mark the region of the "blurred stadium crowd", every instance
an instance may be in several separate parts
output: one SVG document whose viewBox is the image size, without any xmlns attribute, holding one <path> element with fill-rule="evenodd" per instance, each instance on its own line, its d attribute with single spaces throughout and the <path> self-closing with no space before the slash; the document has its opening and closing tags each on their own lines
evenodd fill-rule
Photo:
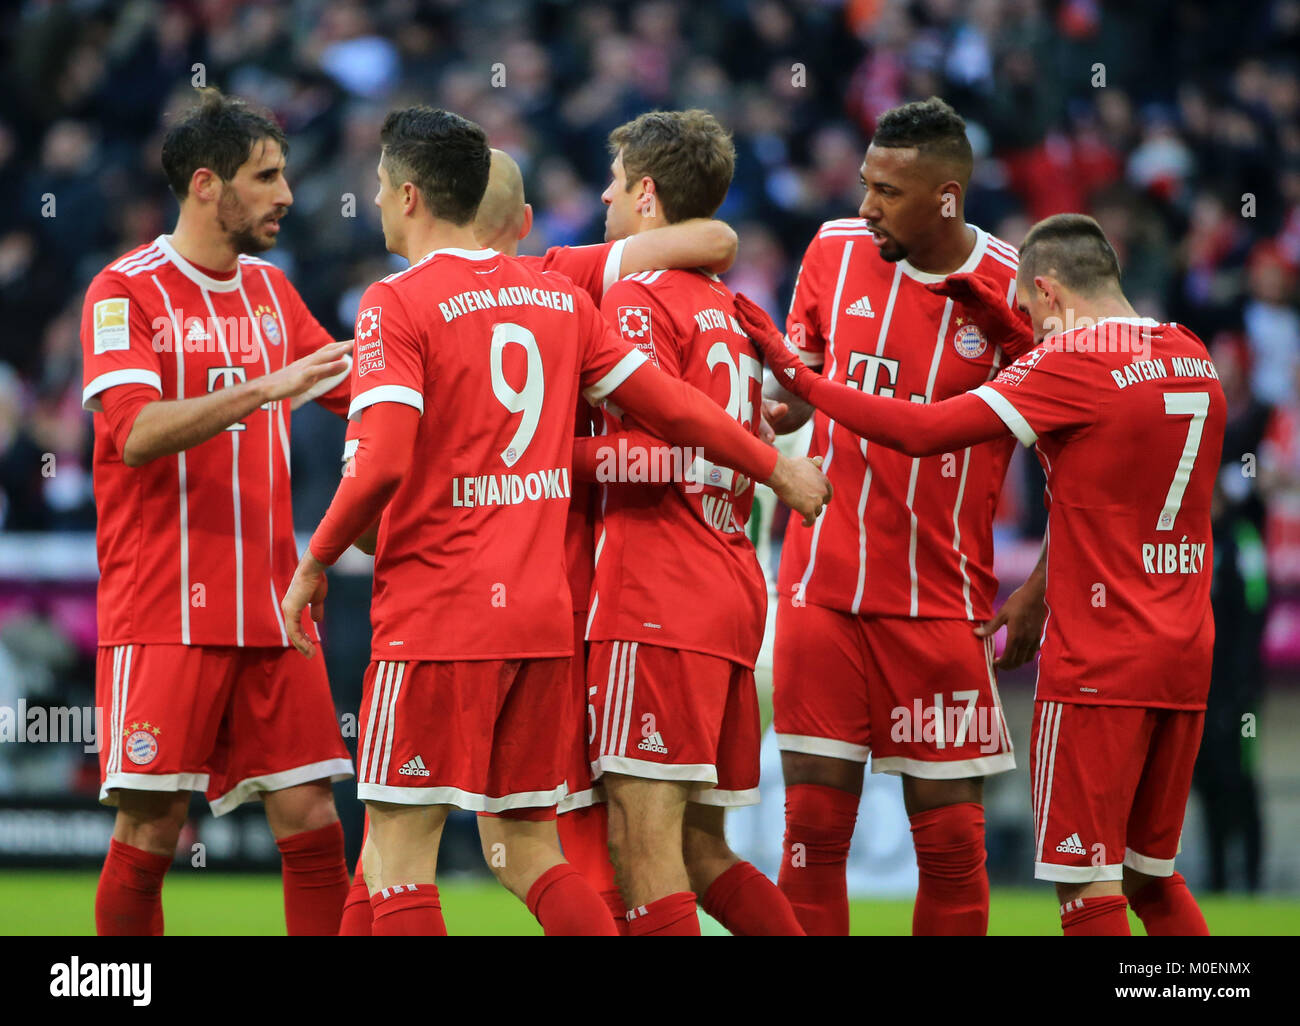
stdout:
<svg viewBox="0 0 1300 1026">
<path fill-rule="evenodd" d="M 371 206 L 378 125 L 388 107 L 413 101 L 443 106 L 473 118 L 520 161 L 538 218 L 526 250 L 601 240 L 608 130 L 645 109 L 705 106 L 735 131 L 738 155 L 735 183 L 721 215 L 740 231 L 741 251 L 728 283 L 779 309 L 785 303 L 802 250 L 820 220 L 854 214 L 860 200 L 857 167 L 879 112 L 909 99 L 943 95 L 968 119 L 979 160 L 967 204 L 968 219 L 1016 243 L 1032 221 L 1060 210 L 1086 210 L 1098 217 L 1120 249 L 1128 290 L 1143 313 L 1179 320 L 1228 352 L 1247 378 L 1241 396 L 1290 411 L 1297 401 L 1300 323 L 1294 304 L 1300 247 L 1300 2 L 1126 4 L 1079 0 L 784 0 L 625 3 L 396 0 L 377 2 L 162 0 L 28 2 L 3 14 L 5 56 L 0 107 L 0 308 L 10 329 L 0 340 L 0 522 L 6 530 L 86 529 L 94 524 L 89 481 L 90 423 L 81 412 L 78 328 L 82 288 L 110 258 L 171 228 L 175 207 L 157 164 L 161 126 L 169 113 L 190 100 L 196 77 L 264 104 L 284 122 L 292 144 L 288 173 L 296 204 L 272 259 L 286 266 L 316 315 L 340 337 L 347 337 L 361 288 L 390 269 Z M 296 429 L 300 488 L 313 489 L 318 420 Z M 1039 502 L 1009 503 L 1030 535 L 1041 529 Z M 1278 457 L 1300 464 L 1290 417 Z M 56 453 L 59 473 L 42 477 L 44 453 Z M 332 489 L 333 462 L 315 485 Z"/>
<path fill-rule="evenodd" d="M 296 203 L 269 258 L 285 268 L 314 312 L 339 338 L 348 338 L 363 287 L 392 269 L 372 205 L 379 126 L 388 108 L 418 101 L 472 117 L 520 163 L 537 221 L 523 251 L 602 240 L 608 130 L 648 108 L 706 107 L 736 134 L 736 180 L 720 214 L 740 232 L 740 253 L 727 284 L 783 312 L 803 250 L 821 220 L 855 214 L 862 196 L 857 171 L 878 114 L 904 101 L 940 94 L 967 119 L 978 162 L 966 205 L 967 219 L 1017 244 L 1033 221 L 1059 211 L 1090 211 L 1119 249 L 1127 292 L 1142 313 L 1187 324 L 1211 345 L 1231 406 L 1216 546 L 1216 616 L 1234 650 L 1216 654 L 1216 670 L 1241 683 L 1221 689 L 1224 731 L 1209 762 L 1209 816 L 1229 816 L 1242 787 L 1236 714 L 1254 700 L 1271 580 L 1300 585 L 1300 316 L 1300 0 L 1267 0 L 1245 5 L 1206 0 L 1133 4 L 1110 0 L 651 0 L 634 3 L 573 0 L 378 0 L 368 3 L 315 0 L 25 0 L 0 14 L 0 319 L 0 531 L 89 531 L 95 523 L 90 481 L 91 421 L 82 410 L 79 326 L 83 288 L 111 258 L 172 228 L 176 208 L 158 167 L 162 127 L 169 114 L 190 102 L 195 85 L 213 84 L 266 106 L 284 123 L 291 145 L 287 174 Z M 342 425 L 312 407 L 294 420 L 294 490 L 299 528 L 312 527 L 335 489 Z M 1005 535 L 1038 539 L 1044 524 L 1035 460 L 1021 458 L 999 514 Z M 1300 612 L 1290 640 L 1300 667 Z"/>
</svg>

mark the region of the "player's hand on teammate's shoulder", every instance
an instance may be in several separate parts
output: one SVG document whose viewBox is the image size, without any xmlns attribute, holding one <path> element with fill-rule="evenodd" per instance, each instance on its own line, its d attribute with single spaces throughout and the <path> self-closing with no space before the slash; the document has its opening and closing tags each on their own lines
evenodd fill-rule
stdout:
<svg viewBox="0 0 1300 1026">
<path fill-rule="evenodd" d="M 765 360 L 782 386 L 793 394 L 806 398 L 808 389 L 816 375 L 786 343 L 785 338 L 765 310 L 742 293 L 737 293 L 734 298 L 737 321 L 762 352 Z"/>
<path fill-rule="evenodd" d="M 794 510 L 803 515 L 804 525 L 810 527 L 832 497 L 832 486 L 821 469 L 822 457 L 791 459 L 783 455 L 778 455 L 778 460 L 772 475 L 766 483 L 775 491 L 779 498 Z"/>
<path fill-rule="evenodd" d="M 308 549 L 303 555 L 281 605 L 284 616 L 286 631 L 292 644 L 304 656 L 311 657 L 314 653 L 314 647 L 301 628 L 301 616 L 303 609 L 310 606 L 312 620 L 318 624 L 323 619 L 324 605 L 328 584 L 324 566 Z"/>
<path fill-rule="evenodd" d="M 1037 652 L 1047 612 L 1044 596 L 1044 579 L 1035 574 L 1007 598 L 993 619 L 975 628 L 974 634 L 981 638 L 993 636 L 1005 624 L 1007 628 L 1007 636 L 1002 655 L 994 661 L 995 667 L 1002 670 L 1014 669 L 1031 660 Z"/>
<path fill-rule="evenodd" d="M 347 356 L 353 348 L 353 339 L 328 344 L 272 373 L 265 376 L 263 386 L 267 391 L 267 401 L 290 398 L 306 391 L 321 381 L 341 374 L 348 369 Z"/>
<path fill-rule="evenodd" d="M 928 284 L 924 287 L 934 294 L 951 298 L 965 313 L 993 342 L 1006 348 L 1017 348 L 1014 343 L 1019 343 L 1021 348 L 1029 348 L 1033 341 L 1033 327 L 1028 317 L 1013 303 L 1009 305 L 1006 286 L 987 276 L 974 273 L 950 274 L 941 281 Z"/>
</svg>

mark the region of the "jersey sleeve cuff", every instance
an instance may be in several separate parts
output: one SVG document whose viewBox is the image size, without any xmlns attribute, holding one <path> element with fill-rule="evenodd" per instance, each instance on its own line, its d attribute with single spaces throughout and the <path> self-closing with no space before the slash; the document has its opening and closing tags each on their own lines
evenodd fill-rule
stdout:
<svg viewBox="0 0 1300 1026">
<path fill-rule="evenodd" d="M 983 400 L 998 416 L 1021 443 L 1027 447 L 1036 444 L 1038 436 L 1021 413 L 1015 407 L 1006 396 L 988 385 L 982 385 L 973 390 L 973 394 Z"/>
<path fill-rule="evenodd" d="M 617 240 L 611 247 L 605 263 L 602 280 L 602 296 L 621 276 L 620 272 L 623 253 L 627 242 L 627 238 Z"/>
<path fill-rule="evenodd" d="M 295 410 L 329 392 L 343 382 L 347 380 L 352 368 L 352 359 L 350 355 L 345 355 L 346 368 L 338 374 L 322 380 L 318 382 L 310 388 L 291 399 L 291 410 Z"/>
<path fill-rule="evenodd" d="M 83 391 L 83 409 L 102 413 L 102 403 L 98 396 L 107 389 L 124 384 L 141 384 L 153 387 L 162 395 L 162 385 L 160 376 L 157 372 L 141 368 L 125 368 L 101 374 L 86 385 Z"/>
<path fill-rule="evenodd" d="M 395 402 L 413 407 L 422 415 L 424 411 L 424 396 L 416 390 L 402 385 L 379 385 L 364 392 L 353 398 L 348 411 L 348 420 L 355 420 L 364 409 L 382 402 Z"/>
<path fill-rule="evenodd" d="M 647 361 L 645 356 L 639 349 L 632 349 L 623 356 L 614 367 L 595 383 L 583 390 L 583 396 L 591 406 L 597 406 L 612 392 L 618 388 L 628 377 Z"/>
</svg>

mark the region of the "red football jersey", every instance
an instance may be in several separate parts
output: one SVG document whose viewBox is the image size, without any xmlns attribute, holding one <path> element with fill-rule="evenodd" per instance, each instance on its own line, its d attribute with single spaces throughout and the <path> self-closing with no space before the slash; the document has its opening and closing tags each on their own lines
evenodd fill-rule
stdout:
<svg viewBox="0 0 1300 1026">
<path fill-rule="evenodd" d="M 351 417 L 385 400 L 404 403 L 423 412 L 416 440 L 415 472 L 402 482 L 383 514 L 378 535 L 371 609 L 373 659 L 450 660 L 559 657 L 572 654 L 572 611 L 564 564 L 564 534 L 572 483 L 573 416 L 580 389 L 589 403 L 599 403 L 646 360 L 612 332 L 589 297 L 560 274 L 539 272 L 493 250 L 443 249 L 368 288 L 357 318 Z"/>
<path fill-rule="evenodd" d="M 94 485 L 98 515 L 97 538 L 99 568 L 98 624 L 100 644 L 185 644 L 223 646 L 287 646 L 280 604 L 299 561 L 293 531 L 290 484 L 290 411 L 286 402 L 273 402 L 202 444 L 133 469 L 124 464 L 102 412 L 94 415 Z M 165 235 L 110 264 L 92 280 L 85 299 L 81 329 L 84 364 L 83 403 L 88 410 L 101 411 L 100 393 L 119 384 L 148 384 L 166 401 L 192 398 L 274 371 L 332 341 L 281 271 L 262 259 L 242 255 L 232 279 L 215 279 L 179 256 Z M 347 377 L 317 386 L 321 401 L 342 413 L 347 401 Z M 316 637 L 309 618 L 303 619 L 309 637 Z"/>
<path fill-rule="evenodd" d="M 662 484 L 611 485 L 602 489 L 600 530 L 587 639 L 635 641 L 718 656 L 752 667 L 761 645 L 767 602 L 766 584 L 745 528 L 753 502 L 753 482 L 736 495 L 734 473 L 700 458 L 692 461 L 689 479 Z M 733 295 L 716 277 L 699 271 L 661 270 L 630 275 L 607 290 L 601 311 L 663 371 L 697 387 L 755 435 L 761 411 L 762 365 L 758 352 L 735 320 Z M 630 416 L 620 425 L 611 415 L 610 430 L 636 425 Z"/>
<path fill-rule="evenodd" d="M 1210 595 L 1212 568 L 1211 498 L 1220 460 L 1226 415 L 1223 391 L 1202 342 L 1183 327 L 1147 319 L 1108 319 L 1093 327 L 1054 335 L 976 391 L 1026 446 L 1035 443 L 1046 474 L 1049 509 L 1046 594 L 1049 611 L 1042 642 L 1036 698 L 1066 702 L 1203 709 L 1208 695 L 1214 635 Z"/>
<path fill-rule="evenodd" d="M 991 618 L 997 584 L 993 569 L 992 519 L 1014 441 L 994 442 L 928 458 L 915 458 L 865 441 L 816 410 L 809 456 L 821 456 L 836 496 L 810 529 L 791 516 L 782 554 L 778 586 L 794 600 L 864 615 L 975 619 Z M 881 257 L 862 218 L 826 221 L 804 254 L 787 321 L 787 335 L 809 365 L 822 366 L 830 379 L 870 393 L 932 403 L 958 395 L 988 380 L 1023 352 L 1007 351 L 962 316 L 958 305 L 923 288 L 946 276 L 921 272 L 905 260 L 891 263 Z M 972 225 L 977 239 L 969 258 L 957 272 L 976 272 L 1005 284 L 1008 304 L 1013 300 L 1017 258 L 1015 248 Z"/>
<path fill-rule="evenodd" d="M 606 289 L 618 279 L 626 238 L 602 244 L 552 247 L 541 257 L 524 256 L 519 258 L 524 264 L 537 270 L 554 270 L 564 275 L 600 305 Z M 593 579 L 596 509 L 596 489 L 588 482 L 574 481 L 565 536 L 566 564 L 574 612 L 588 610 Z M 575 415 L 574 434 L 579 437 L 591 437 L 595 424 L 595 412 L 585 400 L 579 400 Z"/>
</svg>

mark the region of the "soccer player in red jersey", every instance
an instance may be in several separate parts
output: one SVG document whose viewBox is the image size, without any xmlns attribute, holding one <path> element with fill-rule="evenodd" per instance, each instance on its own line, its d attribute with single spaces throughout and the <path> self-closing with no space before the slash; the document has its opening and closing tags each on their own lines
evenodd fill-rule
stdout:
<svg viewBox="0 0 1300 1026">
<path fill-rule="evenodd" d="M 1199 908 L 1174 866 L 1208 695 L 1214 634 L 1210 595 L 1212 552 L 1210 509 L 1223 440 L 1226 404 L 1218 376 L 1202 342 L 1183 326 L 1139 317 L 1121 292 L 1117 257 L 1096 221 L 1080 214 L 1051 216 L 1030 230 L 1020 250 L 1016 300 L 1033 330 L 1004 308 L 1000 283 L 965 274 L 942 285 L 984 329 L 1036 339 L 1036 347 L 974 391 L 927 407 L 864 394 L 811 373 L 783 349 L 780 335 L 757 308 L 738 300 L 745 321 L 793 389 L 862 438 L 919 457 L 1011 436 L 1036 449 L 1047 476 L 1046 608 L 1031 743 L 1036 878 L 1055 881 L 1065 935 L 1129 934 L 1125 897 L 1151 935 L 1208 933 Z"/>
<path fill-rule="evenodd" d="M 809 934 L 846 934 L 849 924 L 845 869 L 869 754 L 873 771 L 900 774 L 920 873 L 913 920 L 913 933 L 983 934 L 987 929 L 988 895 L 984 840 L 983 777 L 1014 768 L 1014 756 L 997 691 L 996 667 L 1014 667 L 1031 656 L 1040 628 L 1040 576 L 1009 599 L 995 620 L 992 517 L 1014 444 L 1009 438 L 919 459 L 864 442 L 831 417 L 815 414 L 810 454 L 821 455 L 839 500 L 810 530 L 793 519 L 785 536 L 779 574 L 774 663 L 774 718 L 786 787 L 786 831 L 780 882 Z M 997 282 L 1010 305 L 1016 265 L 1015 248 L 964 220 L 963 201 L 973 162 L 964 122 L 946 103 L 935 99 L 903 105 L 882 115 L 860 171 L 865 192 L 858 217 L 825 222 L 803 256 L 787 321 L 787 335 L 805 362 L 828 378 L 864 392 L 931 404 L 986 382 L 1024 352 L 1026 341 L 983 331 L 949 299 L 925 288 L 955 272 L 978 272 Z M 795 399 L 778 432 L 801 425 L 813 411 Z M 995 663 L 992 634 L 1008 621 L 1007 650 Z"/>
<path fill-rule="evenodd" d="M 451 113 L 416 107 L 390 113 L 383 130 L 377 198 L 387 247 L 411 260 L 411 267 L 370 287 L 361 302 L 350 414 L 363 417 L 354 463 L 302 560 L 282 604 L 289 623 L 310 603 L 315 620 L 323 616 L 324 569 L 381 515 L 376 547 L 372 655 L 363 697 L 358 791 L 368 809 L 380 888 L 372 897 L 374 935 L 445 934 L 435 880 L 440 831 L 452 806 L 486 812 L 553 808 L 564 795 L 569 733 L 555 728 L 571 710 L 572 611 L 564 568 L 564 530 L 571 484 L 573 414 L 580 388 L 591 403 L 612 397 L 674 443 L 703 442 L 710 457 L 757 479 L 766 479 L 802 513 L 814 517 L 830 495 L 813 462 L 775 456 L 700 394 L 646 366 L 647 358 L 614 335 L 589 298 L 562 276 L 538 272 L 477 244 L 472 222 L 487 183 L 490 158 L 481 128 Z M 551 933 L 615 933 L 603 900 L 563 859 L 552 817 L 480 819 L 485 849 L 502 857 L 498 875 Z M 314 647 L 296 628 L 291 639 L 307 655 Z"/>
<path fill-rule="evenodd" d="M 571 767 L 565 781 L 568 791 L 557 807 L 557 829 L 566 859 L 602 894 L 620 931 L 626 932 L 625 908 L 616 886 L 608 852 L 606 804 L 596 798 L 587 757 L 588 732 L 585 635 L 594 557 L 595 489 L 590 483 L 574 479 L 565 536 L 566 566 L 574 612 L 574 658 L 571 664 L 574 709 Z M 595 245 L 550 247 L 543 256 L 517 258 L 529 268 L 561 272 L 599 304 L 606 288 L 623 275 L 663 267 L 704 267 L 719 273 L 730 267 L 736 252 L 736 234 L 721 221 L 699 218 Z M 515 161 L 503 150 L 492 149 L 488 184 L 473 223 L 479 245 L 512 256 L 532 228 L 533 210 L 525 200 L 522 176 Z M 341 934 L 370 934 L 369 893 L 360 863 L 346 904 Z M 574 432 L 580 437 L 592 435 L 594 410 L 583 400 L 578 401 Z M 359 435 L 359 421 L 349 426 L 349 448 L 354 448 Z M 373 543 L 363 546 L 373 555 Z"/>
<path fill-rule="evenodd" d="M 352 774 L 322 665 L 305 664 L 291 651 L 279 601 L 297 562 L 290 493 L 288 401 L 314 397 L 342 416 L 346 412 L 349 343 L 333 343 L 281 271 L 253 255 L 271 248 L 292 198 L 284 177 L 286 142 L 279 127 L 238 100 L 210 89 L 168 129 L 161 162 L 181 208 L 175 231 L 116 260 L 95 277 L 86 294 L 82 324 L 86 408 L 94 411 L 94 471 L 99 566 L 97 700 L 110 722 L 109 742 L 101 752 L 101 801 L 119 808 L 95 903 L 99 934 L 162 933 L 161 890 L 194 789 L 205 792 L 216 815 L 260 797 L 282 854 L 288 933 L 335 933 L 347 884 L 342 835 L 329 784 Z"/>
<path fill-rule="evenodd" d="M 802 934 L 788 901 L 757 869 L 730 850 L 724 835 L 725 810 L 758 801 L 760 725 L 753 669 L 762 640 L 767 598 L 766 583 L 745 530 L 754 495 L 752 483 L 700 458 L 658 487 L 612 483 L 604 487 L 589 622 L 590 763 L 609 800 L 610 844 L 631 935 L 699 934 L 696 901 L 735 934 Z M 732 315 L 732 295 L 713 274 L 662 269 L 632 275 L 607 288 L 601 309 L 622 335 L 665 372 L 697 387 L 756 438 L 761 414 L 762 362 Z M 711 216 L 726 196 L 735 162 L 732 140 L 710 113 L 693 111 L 647 113 L 611 132 L 612 181 L 602 198 L 608 204 L 607 237 L 621 237 L 690 218 Z M 616 453 L 646 456 L 660 447 L 635 414 L 614 415 L 608 406 L 607 432 L 589 441 L 594 463 Z"/>
</svg>

